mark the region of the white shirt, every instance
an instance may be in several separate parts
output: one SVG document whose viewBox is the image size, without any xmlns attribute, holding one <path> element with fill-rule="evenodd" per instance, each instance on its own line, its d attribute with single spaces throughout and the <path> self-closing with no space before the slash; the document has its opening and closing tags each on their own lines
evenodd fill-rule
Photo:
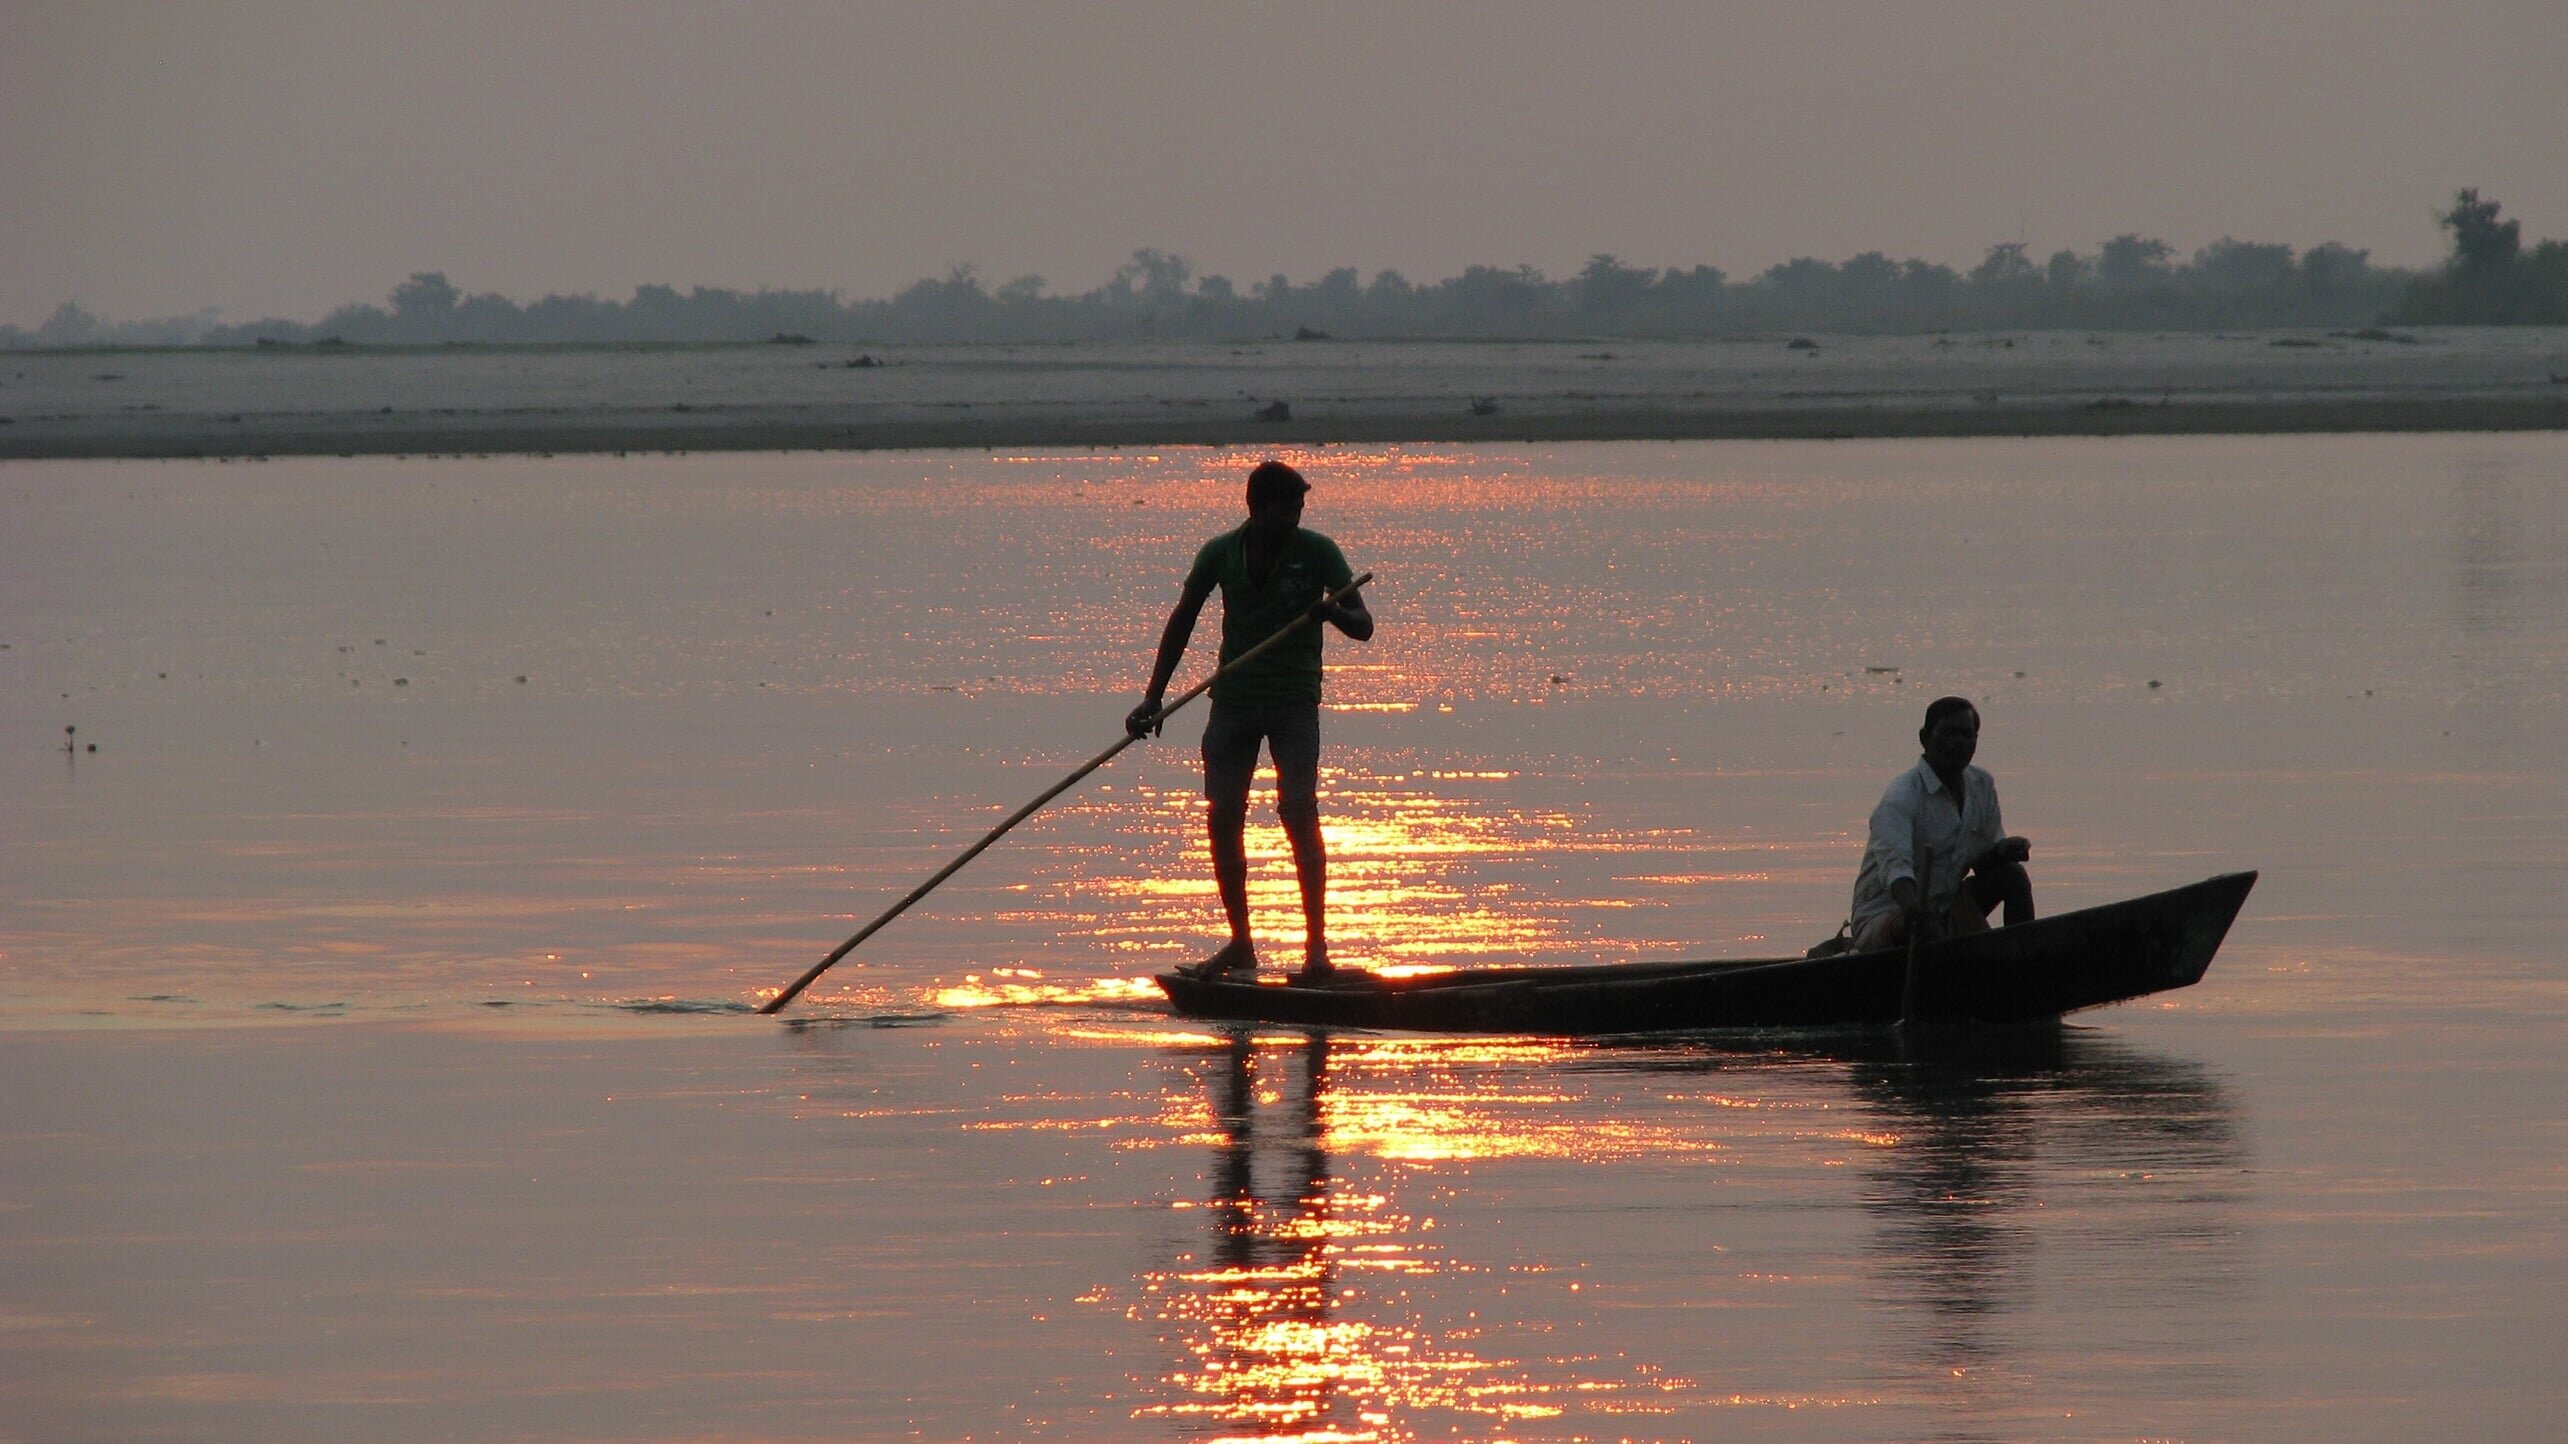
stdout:
<svg viewBox="0 0 2568 1444">
<path fill-rule="evenodd" d="M 1970 864 L 2005 836 L 1997 796 L 1991 774 L 1973 765 L 1963 768 L 1962 806 L 1957 810 L 1940 776 L 1921 758 L 1917 766 L 1893 779 L 1870 817 L 1869 835 L 1853 891 L 1851 918 L 1855 928 L 1897 909 L 1889 890 L 1899 878 L 1916 879 L 1920 851 L 1931 851 L 1932 861 L 1924 904 L 1930 917 L 1950 912 Z"/>
</svg>

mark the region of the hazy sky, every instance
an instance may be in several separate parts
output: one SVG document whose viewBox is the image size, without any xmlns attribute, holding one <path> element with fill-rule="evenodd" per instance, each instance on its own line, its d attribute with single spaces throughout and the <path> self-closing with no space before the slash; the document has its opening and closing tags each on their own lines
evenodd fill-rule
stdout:
<svg viewBox="0 0 2568 1444">
<path fill-rule="evenodd" d="M 636 284 L 822 287 L 872 297 L 969 260 L 993 283 L 1036 272 L 1062 291 L 1095 287 L 1137 246 L 1169 248 L 1244 285 L 1280 270 L 1304 282 L 1339 264 L 1436 280 L 1479 262 L 1571 273 L 1595 250 L 1643 265 L 1714 263 L 1740 277 L 1797 254 L 1837 259 L 1872 248 L 1968 266 L 1990 242 L 2023 238 L 2039 253 L 2139 230 L 2189 250 L 2219 237 L 2368 246 L 2379 261 L 2419 263 L 2442 252 L 2431 212 L 2459 185 L 2481 185 L 2538 237 L 2568 237 L 2568 6 L 2561 0 L 2137 0 L 1337 5 L 1136 3 L 718 4 L 192 0 L 166 4 L 0 0 L 0 321 L 32 325 L 68 298 L 119 321 L 219 306 L 228 319 L 313 318 L 336 303 L 379 299 L 410 270 L 443 270 L 468 291 L 629 293 Z"/>
</svg>

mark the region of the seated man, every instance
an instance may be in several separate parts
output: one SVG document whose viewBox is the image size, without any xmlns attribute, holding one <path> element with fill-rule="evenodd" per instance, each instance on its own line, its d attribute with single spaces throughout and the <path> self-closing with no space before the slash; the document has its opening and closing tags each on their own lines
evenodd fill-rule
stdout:
<svg viewBox="0 0 2568 1444">
<path fill-rule="evenodd" d="M 2026 838 L 2005 836 L 1992 777 L 1972 764 L 1981 723 L 1975 707 L 1965 698 L 1946 696 L 1931 703 L 1919 734 L 1923 754 L 1917 766 L 1892 781 L 1871 816 L 1868 839 L 1854 888 L 1851 917 L 1853 948 L 1869 950 L 1901 946 L 1914 934 L 1924 941 L 1953 933 L 1986 931 L 1988 913 L 2003 901 L 2005 924 L 2029 921 L 2034 917 Z"/>
</svg>

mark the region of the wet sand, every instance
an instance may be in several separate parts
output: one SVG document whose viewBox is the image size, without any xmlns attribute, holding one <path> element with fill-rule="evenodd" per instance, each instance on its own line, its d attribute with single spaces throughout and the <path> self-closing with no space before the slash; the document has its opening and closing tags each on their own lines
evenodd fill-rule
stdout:
<svg viewBox="0 0 2568 1444">
<path fill-rule="evenodd" d="M 2568 427 L 2568 328 L 2446 328 L 2394 333 L 2032 334 L 1997 337 L 1826 337 L 1798 349 L 1782 337 L 1683 342 L 1157 344 L 882 348 L 775 346 L 21 354 L 0 360 L 0 459 L 1021 448 L 1161 445 L 1544 444 L 1607 440 L 1812 439 L 2540 430 Z"/>
<path fill-rule="evenodd" d="M 1783 440 L 2568 430 L 2568 395 L 2536 398 L 2146 402 L 2100 408 L 2092 402 L 1957 408 L 1875 404 L 1827 408 L 1564 403 L 1548 415 L 1480 416 L 1395 404 L 1304 410 L 1285 422 L 1104 415 L 1061 417 L 987 406 L 970 419 L 886 419 L 738 405 L 686 416 L 522 418 L 488 415 L 428 419 L 282 418 L 220 426 L 189 422 L 37 430 L 0 438 L 0 458 L 241 458 L 271 456 L 648 452 L 844 451 L 1098 447 L 1425 444 L 1543 444 L 1625 440 Z"/>
</svg>

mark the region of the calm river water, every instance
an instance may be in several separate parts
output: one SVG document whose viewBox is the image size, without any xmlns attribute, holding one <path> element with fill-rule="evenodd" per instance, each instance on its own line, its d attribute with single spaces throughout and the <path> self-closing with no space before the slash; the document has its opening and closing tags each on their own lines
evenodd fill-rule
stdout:
<svg viewBox="0 0 2568 1444">
<path fill-rule="evenodd" d="M 1117 733 L 1192 548 L 1236 519 L 1248 451 L 8 464 L 0 488 L 0 1439 L 2036 1439 L 2546 1437 L 2568 1401 L 2553 1339 L 2568 1316 L 2568 969 L 2558 922 L 2568 829 L 2568 434 L 1318 450 L 1308 520 L 1378 576 L 1372 644 L 1333 642 L 1324 785 L 1338 959 L 1378 967 L 1796 953 L 1842 918 L 1866 814 L 1940 692 L 1980 700 L 1983 749 L 2050 911 L 2253 867 L 2264 877 L 2203 985 L 2006 1045 L 1905 1051 L 1882 1038 L 1754 1035 L 1621 1045 L 1209 1030 L 1167 1018 L 1147 977 L 1218 940 L 1195 787 L 1195 714 L 1120 759 L 874 938 L 779 1023 L 744 1011 Z M 1250 835 L 1261 940 L 1291 957 L 1293 883 L 1262 787 Z"/>
</svg>

